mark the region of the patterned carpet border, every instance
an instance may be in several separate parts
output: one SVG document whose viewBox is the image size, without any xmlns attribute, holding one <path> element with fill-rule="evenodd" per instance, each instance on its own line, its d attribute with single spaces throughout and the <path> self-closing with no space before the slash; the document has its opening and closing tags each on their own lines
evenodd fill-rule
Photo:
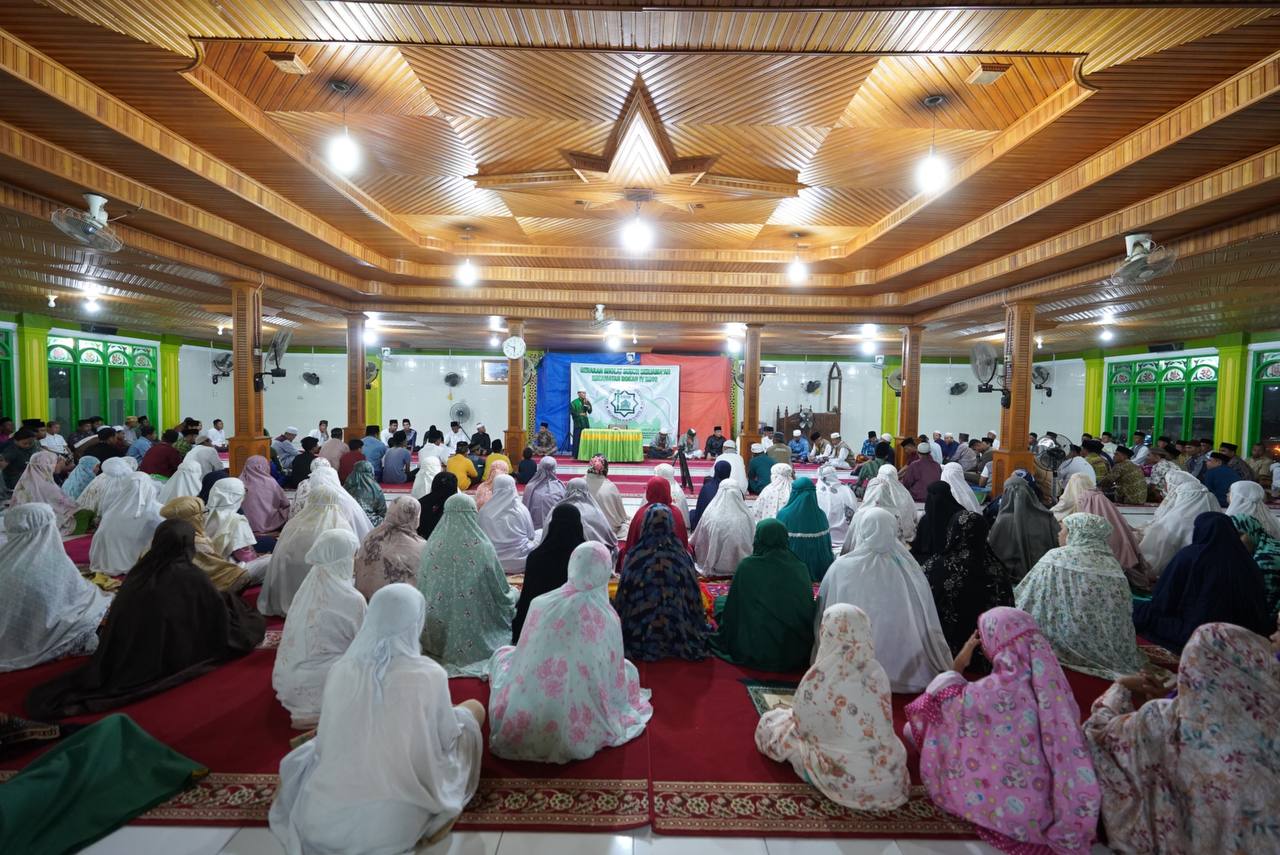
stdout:
<svg viewBox="0 0 1280 855">
<path fill-rule="evenodd" d="M 656 833 L 675 834 L 830 835 L 973 838 L 976 834 L 970 824 L 941 810 L 928 797 L 923 786 L 911 786 L 908 803 L 893 811 L 858 812 L 837 805 L 805 783 L 725 782 L 680 782 L 654 781 L 652 787 L 654 812 L 652 826 Z"/>
</svg>

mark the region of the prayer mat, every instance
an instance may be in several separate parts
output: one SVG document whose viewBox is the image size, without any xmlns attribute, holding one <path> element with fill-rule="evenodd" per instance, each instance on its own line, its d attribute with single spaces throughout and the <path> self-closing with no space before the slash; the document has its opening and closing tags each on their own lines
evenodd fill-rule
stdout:
<svg viewBox="0 0 1280 855">
<path fill-rule="evenodd" d="M 767 712 L 777 708 L 791 708 L 798 683 L 785 681 L 768 681 L 743 678 L 739 680 L 744 686 L 756 709 L 758 715 L 762 716 Z"/>
<path fill-rule="evenodd" d="M 22 718 L 16 715 L 0 712 L 0 757 L 26 750 L 34 743 L 49 743 L 70 735 L 81 729 L 79 725 L 38 722 Z"/>
</svg>

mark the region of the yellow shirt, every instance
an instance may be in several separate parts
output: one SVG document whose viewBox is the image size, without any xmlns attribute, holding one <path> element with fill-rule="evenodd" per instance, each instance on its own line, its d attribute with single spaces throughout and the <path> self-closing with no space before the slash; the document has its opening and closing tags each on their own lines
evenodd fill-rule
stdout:
<svg viewBox="0 0 1280 855">
<path fill-rule="evenodd" d="M 492 482 L 494 469 L 493 466 L 495 462 L 502 461 L 506 463 L 508 469 L 508 473 L 514 477 L 514 467 L 508 456 L 502 453 L 488 455 L 485 459 L 485 482 Z"/>
<path fill-rule="evenodd" d="M 473 481 L 478 479 L 478 472 L 468 456 L 460 454 L 454 454 L 448 459 L 445 469 L 456 476 L 458 483 L 458 491 L 463 492 L 469 489 Z"/>
</svg>

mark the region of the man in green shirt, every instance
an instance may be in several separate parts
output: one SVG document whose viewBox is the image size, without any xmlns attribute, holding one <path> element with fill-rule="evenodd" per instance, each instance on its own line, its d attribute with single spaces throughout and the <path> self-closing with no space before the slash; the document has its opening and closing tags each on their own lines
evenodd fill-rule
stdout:
<svg viewBox="0 0 1280 855">
<path fill-rule="evenodd" d="M 755 443 L 750 447 L 753 456 L 747 468 L 748 482 L 748 492 L 752 495 L 758 495 L 771 480 L 771 468 L 775 463 L 774 459 L 767 454 L 762 443 Z"/>
<path fill-rule="evenodd" d="M 1110 488 L 1114 493 L 1114 501 L 1118 504 L 1144 504 L 1147 499 L 1147 484 L 1141 468 L 1131 461 L 1135 452 L 1126 447 L 1118 446 L 1115 453 L 1115 464 L 1106 475 L 1098 479 L 1097 486 L 1104 491 Z"/>
<path fill-rule="evenodd" d="M 585 391 L 581 389 L 577 391 L 577 397 L 570 403 L 570 411 L 572 422 L 572 446 L 571 453 L 576 457 L 579 451 L 582 431 L 590 426 L 589 416 L 592 411 L 592 406 Z"/>
</svg>

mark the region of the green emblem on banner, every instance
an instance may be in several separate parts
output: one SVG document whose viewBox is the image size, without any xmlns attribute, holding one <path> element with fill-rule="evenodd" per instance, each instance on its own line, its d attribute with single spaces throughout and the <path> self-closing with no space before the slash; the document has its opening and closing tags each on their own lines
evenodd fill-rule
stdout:
<svg viewBox="0 0 1280 855">
<path fill-rule="evenodd" d="M 638 397 L 634 392 L 626 390 L 616 390 L 610 401 L 610 409 L 615 417 L 626 420 L 635 417 L 641 407 Z"/>
</svg>

